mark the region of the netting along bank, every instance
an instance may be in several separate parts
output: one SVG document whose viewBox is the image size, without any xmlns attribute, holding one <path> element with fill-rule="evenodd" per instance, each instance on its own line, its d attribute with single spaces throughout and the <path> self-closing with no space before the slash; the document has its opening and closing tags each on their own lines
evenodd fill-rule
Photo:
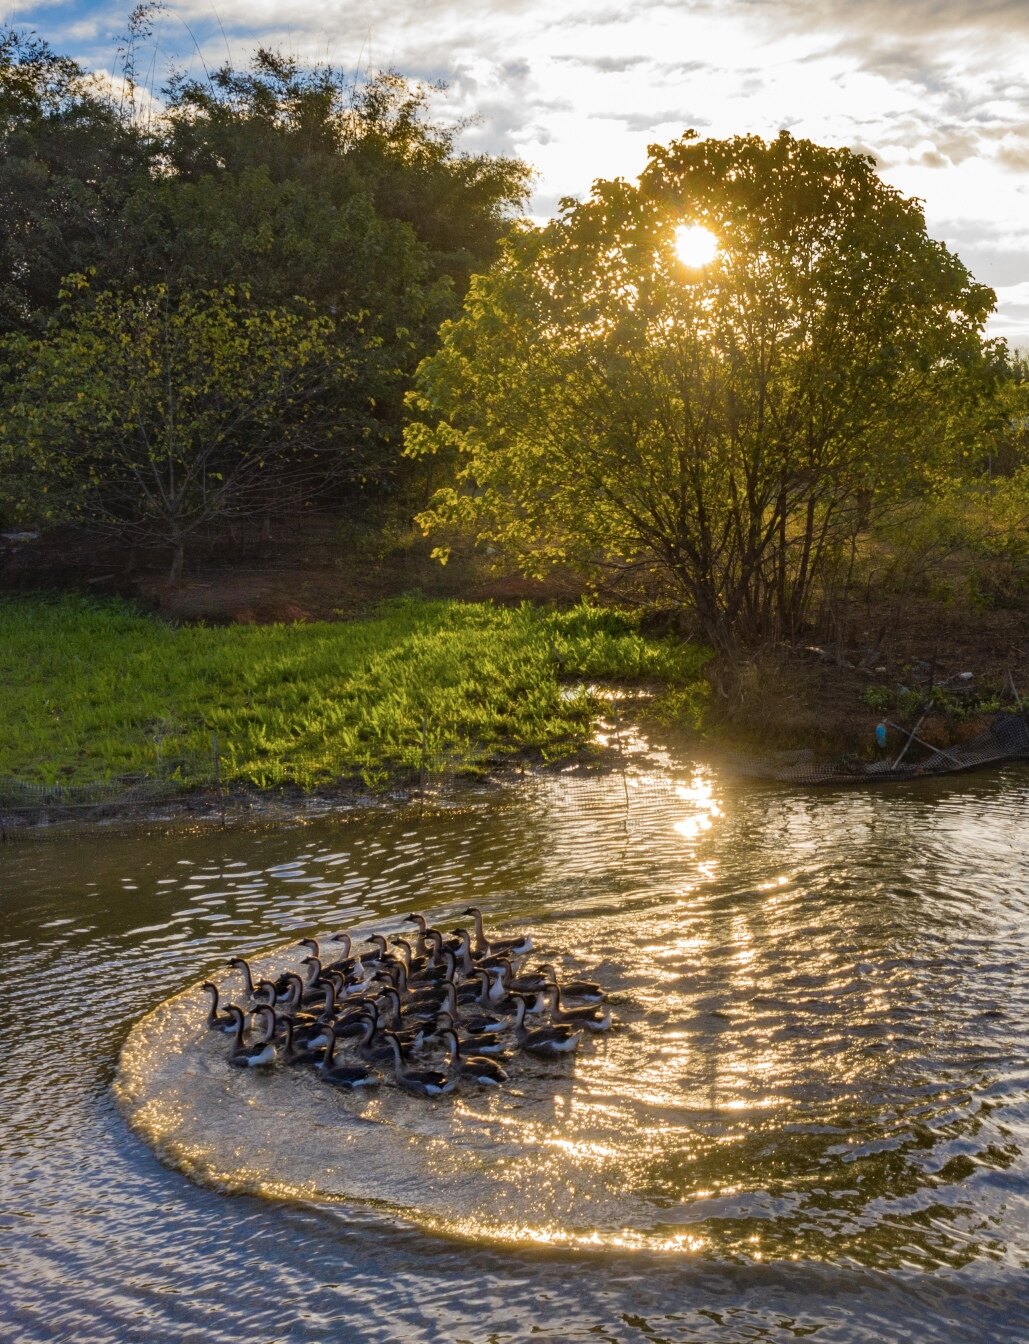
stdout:
<svg viewBox="0 0 1029 1344">
<path fill-rule="evenodd" d="M 934 750 L 926 758 L 916 761 L 901 756 L 871 762 L 849 759 L 823 763 L 805 762 L 787 765 L 745 768 L 740 772 L 751 776 L 801 786 L 885 783 L 960 772 L 1020 759 L 1029 759 L 1029 715 L 1004 712 L 994 715 L 986 728 L 970 740 L 952 747 Z"/>
<path fill-rule="evenodd" d="M 338 808 L 341 801 L 375 803 L 445 801 L 467 792 L 476 770 L 483 780 L 499 762 L 471 746 L 468 751 L 426 756 L 420 771 L 408 773 L 404 781 L 379 780 L 377 786 L 362 783 L 341 760 L 338 776 L 312 789 L 287 784 L 275 789 L 223 784 L 216 755 L 206 760 L 161 760 L 153 774 L 113 775 L 87 782 L 43 783 L 0 777 L 0 839 L 43 832 L 56 825 L 88 825 L 105 819 L 151 817 L 155 820 L 206 818 L 238 820 L 250 816 L 271 820 Z M 906 755 L 913 733 L 900 757 L 868 762 L 853 758 L 819 763 L 798 752 L 771 760 L 738 756 L 722 757 L 721 768 L 731 775 L 800 787 L 880 784 L 949 774 L 1029 758 L 1029 714 L 998 712 L 979 735 L 955 747 L 934 750 L 917 762 Z M 624 813 L 626 825 L 656 807 L 671 808 L 683 797 L 681 782 L 659 769 L 653 773 L 634 751 L 626 758 L 619 749 L 605 767 L 541 766 L 523 762 L 500 776 L 518 786 L 552 777 L 556 767 L 582 806 L 614 808 Z"/>
</svg>

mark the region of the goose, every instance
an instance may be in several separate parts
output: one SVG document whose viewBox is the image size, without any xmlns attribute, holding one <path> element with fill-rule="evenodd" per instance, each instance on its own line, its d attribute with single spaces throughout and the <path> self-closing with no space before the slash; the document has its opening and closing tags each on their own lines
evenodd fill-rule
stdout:
<svg viewBox="0 0 1029 1344">
<path fill-rule="evenodd" d="M 462 1041 L 461 1045 L 470 1044 L 481 1055 L 487 1055 L 506 1060 L 510 1058 L 503 1041 L 497 1036 L 484 1035 L 477 1038 L 472 1042 Z M 426 1040 L 440 1038 L 448 1030 L 456 1030 L 458 1023 L 448 1012 L 442 1011 L 437 1018 L 434 1031 L 426 1036 Z"/>
<path fill-rule="evenodd" d="M 384 1039 L 389 1042 L 393 1053 L 394 1074 L 398 1086 L 408 1091 L 427 1096 L 441 1096 L 453 1091 L 457 1084 L 457 1077 L 437 1070 L 407 1070 L 404 1065 L 399 1041 L 394 1033 L 388 1031 L 383 1033 Z"/>
<path fill-rule="evenodd" d="M 553 980 L 557 978 L 551 969 L 551 974 L 545 974 L 542 970 L 518 976 L 509 975 L 507 982 L 509 991 L 519 993 L 533 993 L 543 990 L 548 979 Z"/>
<path fill-rule="evenodd" d="M 341 979 L 339 998 L 350 999 L 366 994 L 375 984 L 379 973 L 375 970 L 366 968 L 359 959 L 351 972 Z M 329 974 L 338 975 L 337 971 Z"/>
<path fill-rule="evenodd" d="M 284 1029 L 285 1039 L 281 1057 L 283 1062 L 288 1065 L 296 1065 L 308 1063 L 315 1063 L 322 1055 L 324 1046 L 327 1046 L 327 1033 L 323 1044 L 297 1042 L 293 1020 L 287 1017 L 279 1019 Z"/>
<path fill-rule="evenodd" d="M 318 1022 L 331 1021 L 338 1011 L 336 1002 L 337 988 L 332 979 L 326 977 L 316 988 L 318 994 L 308 993 L 306 1001 L 302 1001 L 304 992 L 299 976 L 291 975 L 291 989 L 276 1005 L 280 1015 L 289 1016 L 298 1028 Z M 323 995 L 323 1002 L 319 1004 L 317 995 Z"/>
<path fill-rule="evenodd" d="M 366 974 L 361 955 L 356 956 L 352 955 L 353 941 L 350 935 L 344 931 L 331 937 L 328 941 L 341 943 L 344 948 L 340 957 L 326 965 L 324 969 L 328 971 L 338 971 L 348 977 L 353 976 L 363 978 Z M 314 954 L 320 956 L 319 952 Z"/>
<path fill-rule="evenodd" d="M 348 1010 L 336 1020 L 334 1025 L 337 1038 L 352 1037 L 361 1035 L 363 1030 L 363 1019 L 366 1013 L 371 1007 L 371 1001 L 364 997 L 348 1005 Z"/>
<path fill-rule="evenodd" d="M 383 996 L 388 1006 L 384 1009 L 384 1013 L 376 1016 L 377 1026 L 390 1028 L 398 1038 L 405 1049 L 416 1049 L 423 1043 L 425 1036 L 425 1028 L 430 1018 L 416 1019 L 416 1025 L 405 1029 L 402 1024 L 400 996 L 395 989 L 388 989 Z"/>
<path fill-rule="evenodd" d="M 398 963 L 390 968 L 392 982 L 394 987 L 409 1007 L 431 1006 L 437 1010 L 453 991 L 453 985 L 446 984 L 436 987 L 412 988 L 409 984 L 406 970 L 403 963 Z"/>
<path fill-rule="evenodd" d="M 575 1008 L 564 1008 L 561 999 L 561 988 L 554 982 L 548 982 L 546 989 L 551 1001 L 551 1017 L 553 1022 L 562 1024 L 581 1025 L 594 1032 L 608 1031 L 612 1024 L 612 1014 L 609 1006 L 602 1012 L 597 1006 L 587 1006 Z"/>
<path fill-rule="evenodd" d="M 501 1012 L 512 1012 L 515 1008 L 515 999 L 511 991 L 510 977 L 511 971 L 510 963 L 505 957 L 496 966 L 488 967 L 486 972 L 490 978 L 490 983 L 486 992 L 487 1002 L 486 1006 Z"/>
<path fill-rule="evenodd" d="M 373 1070 L 360 1066 L 351 1066 L 334 1063 L 334 1054 L 337 1041 L 337 1033 L 331 1026 L 328 1030 L 328 1041 L 323 1058 L 316 1066 L 323 1080 L 336 1086 L 352 1089 L 360 1087 L 373 1087 L 379 1084 L 379 1077 Z"/>
<path fill-rule="evenodd" d="M 325 966 L 325 970 L 339 970 L 346 976 L 355 972 L 364 974 L 364 961 L 374 961 L 379 954 L 372 952 L 358 953 L 353 957 L 353 938 L 347 933 L 332 933 L 324 941 L 343 943 L 343 954 Z M 324 962 L 325 958 L 321 956 L 321 961 Z"/>
<path fill-rule="evenodd" d="M 355 973 L 363 977 L 364 971 L 360 958 L 350 957 L 351 940 L 348 934 L 343 933 L 335 936 L 332 941 L 346 939 L 344 955 L 335 961 L 326 964 L 318 940 L 314 938 L 303 938 L 298 946 L 308 948 L 312 956 L 319 961 L 324 975 L 332 972 L 341 973 L 346 979 L 350 979 Z"/>
<path fill-rule="evenodd" d="M 449 1068 L 456 1071 L 461 1076 L 486 1086 L 498 1086 L 509 1079 L 509 1074 L 495 1060 L 481 1056 L 462 1056 L 458 1037 L 452 1029 L 442 1032 L 444 1044 L 450 1053 Z"/>
<path fill-rule="evenodd" d="M 421 970 L 409 974 L 409 983 L 415 988 L 453 981 L 456 971 L 456 962 L 454 956 L 451 952 L 445 951 L 439 964 L 429 964 Z"/>
<path fill-rule="evenodd" d="M 335 1022 L 336 1011 L 333 987 L 331 983 L 325 986 L 326 994 L 325 1005 L 320 1015 L 314 1016 L 307 1013 L 283 1019 L 291 1023 L 296 1047 L 308 1050 L 320 1050 L 327 1046 L 329 1029 L 335 1025 L 338 1032 L 344 1031 L 347 1018 L 341 1019 L 341 1025 Z"/>
<path fill-rule="evenodd" d="M 518 1044 L 524 1049 L 533 1053 L 552 1057 L 561 1054 L 575 1052 L 581 1040 L 581 1030 L 575 1030 L 569 1025 L 546 1026 L 531 1030 L 525 1029 L 524 1022 L 526 1005 L 525 1000 L 520 999 L 513 1028 Z"/>
<path fill-rule="evenodd" d="M 295 992 L 290 998 L 279 1005 L 280 1015 L 291 1017 L 298 1030 L 302 1027 L 331 1021 L 335 1018 L 337 1011 L 335 984 L 327 980 L 320 988 L 325 997 L 320 1012 L 314 1012 L 318 1005 L 313 1001 L 303 1008 L 299 1008 L 299 1000 Z"/>
<path fill-rule="evenodd" d="M 235 1038 L 228 1062 L 234 1067 L 260 1067 L 274 1064 L 276 1052 L 272 1038 L 275 1028 L 275 1011 L 269 1006 L 263 1005 L 254 1011 L 255 1018 L 260 1017 L 263 1030 L 263 1037 L 257 1044 L 246 1046 L 243 1041 L 244 1015 L 240 1008 L 233 1006 L 232 1011 L 236 1019 Z"/>
<path fill-rule="evenodd" d="M 276 982 L 275 1005 L 281 1010 L 289 1015 L 294 1015 L 300 1006 L 305 987 L 303 979 L 294 972 L 286 972 L 278 978 Z"/>
<path fill-rule="evenodd" d="M 523 955 L 534 948 L 531 935 L 525 934 L 509 939 L 487 940 L 483 930 L 482 911 L 475 907 L 471 907 L 463 912 L 474 919 L 477 945 L 476 956 L 496 956 L 500 955 L 519 956 Z"/>
<path fill-rule="evenodd" d="M 475 972 L 475 966 L 470 943 L 470 935 L 467 929 L 459 928 L 452 931 L 452 937 L 445 942 L 445 947 L 453 953 L 459 964 L 463 975 L 467 978 L 472 976 Z"/>
<path fill-rule="evenodd" d="M 361 1058 L 369 1062 L 382 1062 L 390 1060 L 393 1056 L 392 1044 L 386 1043 L 376 1045 L 372 1042 L 378 1028 L 376 1018 L 369 1012 L 365 1017 L 365 1027 L 362 1039 L 358 1045 L 357 1050 Z"/>
<path fill-rule="evenodd" d="M 606 994 L 602 987 L 595 982 L 582 980 L 562 983 L 560 987 L 562 995 L 570 999 L 579 999 L 587 1003 L 601 1003 L 607 998 Z M 547 980 L 556 982 L 557 978 L 554 966 L 550 963 L 540 964 L 538 969 L 539 975 L 528 978 Z M 516 981 L 513 987 L 519 987 Z"/>
<path fill-rule="evenodd" d="M 210 982 L 204 982 L 201 989 L 210 994 L 212 999 L 207 1017 L 207 1026 L 209 1030 L 218 1030 L 224 1032 L 234 1032 L 236 1028 L 236 1019 L 230 1008 L 219 1012 L 219 992 L 216 986 Z"/>
<path fill-rule="evenodd" d="M 246 994 L 249 998 L 253 998 L 255 991 L 255 987 L 250 966 L 247 960 L 241 957 L 231 957 L 227 964 L 230 967 L 235 967 L 240 969 L 243 975 Z"/>
<path fill-rule="evenodd" d="M 489 1000 L 490 976 L 486 970 L 477 970 L 471 979 L 457 989 L 458 1002 L 462 1004 L 476 1003 L 485 1009 L 490 1006 Z"/>
<path fill-rule="evenodd" d="M 439 1012 L 448 1012 L 453 1016 L 457 1016 L 458 1006 L 455 986 L 448 982 L 442 988 L 442 997 L 424 1001 L 412 1001 L 405 1005 L 406 1014 L 409 1020 L 423 1024 L 435 1022 Z"/>
<path fill-rule="evenodd" d="M 301 997 L 301 1004 L 320 1002 L 323 996 L 323 977 L 322 964 L 319 958 L 315 956 L 308 956 L 303 959 L 301 964 L 308 968 L 308 980 L 303 986 Z"/>
<path fill-rule="evenodd" d="M 490 1013 L 511 1013 L 515 1011 L 518 994 L 508 992 L 503 967 L 477 970 L 474 985 L 470 982 L 458 990 L 458 1002 L 465 1005 L 477 1004 Z M 535 991 L 534 1003 L 527 1007 L 527 1013 L 534 1014 L 542 1012 L 545 1005 L 540 996 L 543 990 Z M 520 991 L 521 996 L 533 999 L 533 991 Z"/>
<path fill-rule="evenodd" d="M 444 947 L 443 935 L 438 929 L 427 927 L 425 931 L 425 940 L 428 946 L 428 954 L 432 965 L 443 965 L 445 951 L 446 953 L 452 950 Z"/>
<path fill-rule="evenodd" d="M 504 1017 L 481 1015 L 476 1014 L 470 1017 L 461 1018 L 461 1025 L 468 1034 L 475 1036 L 486 1036 L 497 1035 L 505 1031 L 509 1025 Z M 519 1001 L 524 1011 L 524 1000 Z"/>
<path fill-rule="evenodd" d="M 400 959 L 403 963 L 408 976 L 413 976 L 429 968 L 431 959 L 426 955 L 417 955 L 409 941 L 397 934 L 392 940 L 395 947 L 400 949 Z"/>
<path fill-rule="evenodd" d="M 416 943 L 414 951 L 418 957 L 427 955 L 426 934 L 428 926 L 425 917 L 419 913 L 409 913 L 405 918 L 404 922 L 416 923 L 417 929 Z"/>
<path fill-rule="evenodd" d="M 251 1001 L 253 1007 L 264 1006 L 273 1006 L 276 1000 L 276 984 L 268 979 L 260 979 L 252 992 Z"/>
<path fill-rule="evenodd" d="M 399 963 L 401 959 L 388 945 L 384 936 L 380 934 L 371 934 L 366 940 L 374 945 L 374 952 L 361 953 L 362 960 L 369 963 L 377 970 L 384 970 L 395 964 Z"/>
</svg>

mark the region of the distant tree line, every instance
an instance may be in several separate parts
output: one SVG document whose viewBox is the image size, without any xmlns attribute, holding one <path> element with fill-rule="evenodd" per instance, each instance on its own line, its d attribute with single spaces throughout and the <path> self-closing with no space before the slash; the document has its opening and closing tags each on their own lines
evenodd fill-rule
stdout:
<svg viewBox="0 0 1029 1344">
<path fill-rule="evenodd" d="M 459 311 L 471 274 L 488 268 L 527 195 L 529 170 L 516 159 L 458 151 L 457 128 L 432 115 L 432 90 L 387 71 L 353 79 L 328 66 L 307 68 L 273 51 L 259 50 L 244 71 L 226 66 L 201 79 L 173 77 L 155 110 L 136 95 L 133 43 L 147 35 L 148 10 L 135 11 L 117 92 L 34 35 L 0 31 L 0 520 L 72 521 L 134 541 L 166 546 L 176 575 L 197 532 L 325 497 L 350 511 L 402 494 L 414 468 L 400 453 L 404 397 L 419 361 L 433 348 L 441 321 Z"/>
</svg>

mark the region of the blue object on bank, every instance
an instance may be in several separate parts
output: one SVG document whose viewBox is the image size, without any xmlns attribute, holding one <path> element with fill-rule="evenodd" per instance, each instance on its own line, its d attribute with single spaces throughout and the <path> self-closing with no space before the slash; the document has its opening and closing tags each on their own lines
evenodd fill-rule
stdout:
<svg viewBox="0 0 1029 1344">
<path fill-rule="evenodd" d="M 875 737 L 878 747 L 885 748 L 887 744 L 887 728 L 884 722 L 880 722 L 875 729 Z"/>
</svg>

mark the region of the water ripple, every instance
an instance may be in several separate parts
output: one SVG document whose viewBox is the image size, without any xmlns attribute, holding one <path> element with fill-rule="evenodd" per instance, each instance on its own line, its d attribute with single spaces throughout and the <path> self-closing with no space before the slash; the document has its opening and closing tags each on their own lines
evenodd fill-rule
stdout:
<svg viewBox="0 0 1029 1344">
<path fill-rule="evenodd" d="M 1029 831 L 1029 791 L 1023 774 L 913 785 L 892 792 L 797 794 L 766 787 L 732 790 L 710 775 L 655 754 L 606 779 L 571 772 L 533 779 L 493 800 L 416 816 L 372 814 L 292 830 L 123 838 L 6 847 L 0 942 L 6 1053 L 0 1072 L 4 1185 L 0 1193 L 1 1322 L 15 1341 L 273 1338 L 370 1341 L 767 1340 L 1029 1340 L 1024 1290 L 1029 1249 L 1029 857 L 1017 839 Z M 496 924 L 531 925 L 567 971 L 593 969 L 616 987 L 623 1027 L 547 1090 L 527 1090 L 518 1113 L 464 1099 L 458 1130 L 424 1130 L 436 1175 L 469 1163 L 475 1172 L 441 1222 L 470 1241 L 441 1241 L 377 1204 L 300 1204 L 217 1194 L 164 1169 L 125 1129 L 108 1091 L 121 1045 L 138 1018 L 205 974 L 225 975 L 226 956 L 291 943 L 304 933 L 396 918 L 416 907 L 455 919 L 472 894 Z M 391 1174 L 395 1209 L 424 1204 L 424 1182 L 413 1165 Z M 283 1126 L 258 1175 L 282 1177 Z M 600 1239 L 589 1258 L 569 1253 L 561 1232 Z M 484 1217 L 481 1194 L 500 1180 L 511 1198 Z M 682 1249 L 662 1257 L 628 1251 L 650 1238 Z M 484 1152 L 507 1163 L 506 1175 L 482 1166 Z"/>
</svg>

